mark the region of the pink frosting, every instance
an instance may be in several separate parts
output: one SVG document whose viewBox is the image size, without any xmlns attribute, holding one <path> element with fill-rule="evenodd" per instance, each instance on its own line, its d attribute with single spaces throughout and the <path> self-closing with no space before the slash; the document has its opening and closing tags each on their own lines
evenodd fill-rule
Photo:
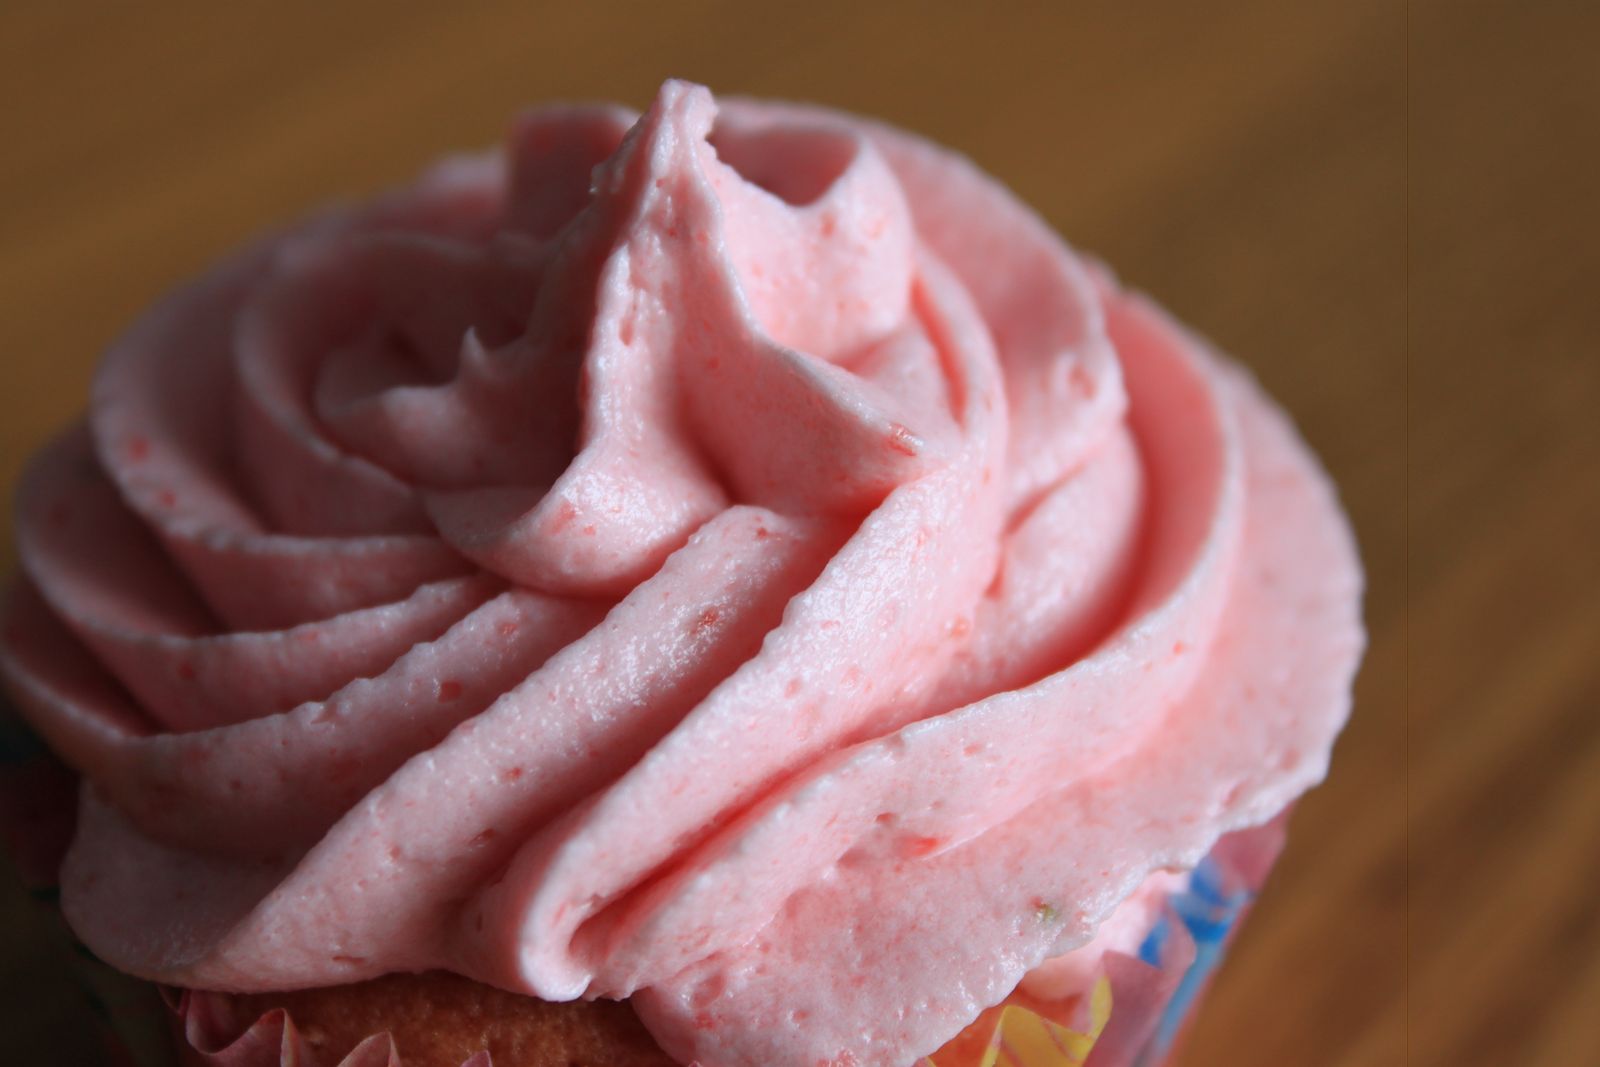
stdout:
<svg viewBox="0 0 1600 1067">
<path fill-rule="evenodd" d="M 1193 864 L 1223 832 L 1264 821 L 1323 774 L 1361 648 L 1359 563 L 1329 484 L 1285 420 L 1248 381 L 1156 309 L 1076 258 L 1039 220 L 964 160 L 898 131 L 816 109 L 713 99 L 703 88 L 670 82 L 642 117 L 604 106 L 541 109 L 516 126 L 505 155 L 449 162 L 375 204 L 333 212 L 246 250 L 158 305 L 106 357 L 88 420 L 40 454 L 21 488 L 17 531 L 25 575 L 8 597 L 0 665 L 31 722 L 87 779 L 77 837 L 63 871 L 63 907 L 84 941 L 116 967 L 176 985 L 236 991 L 304 987 L 437 967 L 549 999 L 628 996 L 669 1053 L 713 1067 L 905 1063 L 936 1048 L 1043 960 L 1079 946 L 1152 871 Z"/>
</svg>

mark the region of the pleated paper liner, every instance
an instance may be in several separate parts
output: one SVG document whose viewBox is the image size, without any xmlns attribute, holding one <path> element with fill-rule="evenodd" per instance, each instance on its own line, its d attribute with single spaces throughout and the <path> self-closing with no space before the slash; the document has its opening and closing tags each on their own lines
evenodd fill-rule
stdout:
<svg viewBox="0 0 1600 1067">
<path fill-rule="evenodd" d="M 1223 956 L 1227 944 L 1264 882 L 1283 844 L 1286 813 L 1265 826 L 1223 836 L 1180 890 L 1171 893 L 1136 955 L 1106 952 L 1086 992 L 1049 1002 L 1019 990 L 1005 1002 L 985 1011 L 957 1037 L 913 1067 L 1159 1067 L 1167 1061 Z M 386 1030 L 330 1042 L 322 1032 L 304 1031 L 282 1007 L 241 1019 L 252 999 L 202 991 L 166 990 L 113 971 L 74 940 L 55 907 L 57 870 L 71 832 L 77 780 L 7 711 L 0 707 L 0 834 L 29 890 L 58 933 L 83 992 L 85 1015 L 102 1034 L 108 1064 L 138 1067 L 404 1067 L 404 1059 Z M 464 1059 L 460 1067 L 493 1067 L 488 1051 Z M 446 976 L 451 991 L 476 985 Z M 512 997 L 480 986 L 483 996 Z"/>
</svg>

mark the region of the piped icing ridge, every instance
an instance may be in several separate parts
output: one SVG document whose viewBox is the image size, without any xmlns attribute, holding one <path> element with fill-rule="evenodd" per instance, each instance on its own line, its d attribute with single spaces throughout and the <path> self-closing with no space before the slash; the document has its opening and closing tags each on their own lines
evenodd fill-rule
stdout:
<svg viewBox="0 0 1600 1067">
<path fill-rule="evenodd" d="M 332 212 L 249 248 L 159 304 L 106 356 L 87 420 L 39 454 L 18 497 L 20 579 L 7 598 L 0 666 L 33 726 L 86 777 L 78 836 L 63 872 L 63 910 L 92 949 L 127 972 L 194 988 L 253 990 L 315 986 L 438 966 L 547 999 L 628 995 L 669 1053 L 709 1065 L 907 1062 L 936 1048 L 1041 961 L 1077 946 L 1153 871 L 1192 865 L 1223 832 L 1263 821 L 1322 775 L 1360 651 L 1360 567 L 1328 482 L 1286 422 L 1250 383 L 1146 300 L 1126 293 L 967 162 L 897 131 L 814 108 L 713 100 L 704 88 L 669 81 L 643 116 L 608 107 L 546 108 L 517 123 L 504 154 L 449 162 L 374 204 Z"/>
</svg>

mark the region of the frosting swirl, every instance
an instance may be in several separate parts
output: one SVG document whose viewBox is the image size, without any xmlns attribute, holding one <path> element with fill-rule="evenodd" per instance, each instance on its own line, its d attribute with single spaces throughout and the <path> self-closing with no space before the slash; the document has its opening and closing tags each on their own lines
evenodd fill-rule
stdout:
<svg viewBox="0 0 1600 1067">
<path fill-rule="evenodd" d="M 967 163 L 905 134 L 816 109 L 744 102 L 717 107 L 704 89 L 672 81 L 643 116 L 601 106 L 538 110 L 516 126 L 505 155 L 452 161 L 376 203 L 332 212 L 246 250 L 154 308 L 106 357 L 87 422 L 42 452 L 26 476 L 17 511 L 23 577 L 9 595 L 0 664 L 31 722 L 86 778 L 77 838 L 63 873 L 63 908 L 84 940 L 116 967 L 177 985 L 242 990 L 305 987 L 438 966 L 549 999 L 628 995 L 669 1053 L 708 1064 L 903 1063 L 938 1046 L 1043 959 L 1076 946 L 1153 870 L 1193 863 L 1223 831 L 1262 821 L 1321 775 L 1359 653 L 1359 565 L 1328 484 L 1289 427 L 1252 386 L 1154 308 L 1076 258 L 1033 216 Z"/>
</svg>

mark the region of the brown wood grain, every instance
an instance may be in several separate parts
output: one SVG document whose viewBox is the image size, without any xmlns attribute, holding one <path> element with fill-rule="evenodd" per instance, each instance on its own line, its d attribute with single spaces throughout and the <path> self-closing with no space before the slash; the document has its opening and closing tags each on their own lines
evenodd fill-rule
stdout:
<svg viewBox="0 0 1600 1067">
<path fill-rule="evenodd" d="M 1294 415 L 1339 482 L 1368 564 L 1370 650 L 1330 781 L 1300 806 L 1286 859 L 1238 944 L 1186 1051 L 1185 1067 L 1385 1067 L 1392 1064 L 1600 1065 L 1600 773 L 1600 370 L 1594 215 L 1600 99 L 1586 73 L 1598 19 L 1582 5 L 1422 2 L 1004 5 L 854 3 L 585 4 L 550 10 L 482 4 L 174 4 L 8 3 L 0 21 L 0 484 L 9 492 L 28 452 L 80 412 L 97 355 L 143 305 L 241 239 L 323 202 L 396 182 L 441 150 L 492 143 L 519 106 L 559 97 L 645 102 L 663 76 L 688 76 L 724 91 L 816 100 L 889 119 L 965 151 L 1035 205 L 1075 244 L 1098 254 L 1249 365 Z M 63 974 L 38 966 L 22 903 L 8 884 L 0 911 L 0 1022 L 8 1063 L 86 1063 Z"/>
</svg>

